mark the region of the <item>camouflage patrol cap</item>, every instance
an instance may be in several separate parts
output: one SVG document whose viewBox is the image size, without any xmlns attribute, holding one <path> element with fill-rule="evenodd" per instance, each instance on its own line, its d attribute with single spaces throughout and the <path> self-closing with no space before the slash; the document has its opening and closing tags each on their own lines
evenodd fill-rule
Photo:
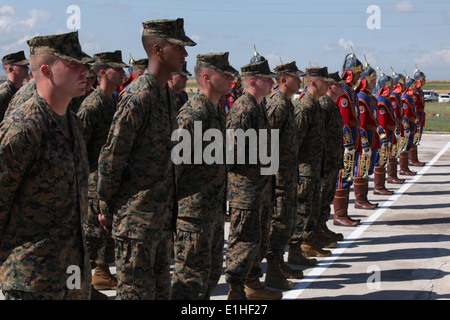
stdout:
<svg viewBox="0 0 450 320">
<path fill-rule="evenodd" d="M 183 67 L 181 71 L 177 72 L 178 74 L 186 76 L 192 76 L 192 75 L 187 69 L 187 63 L 186 61 L 183 65 Z"/>
<path fill-rule="evenodd" d="M 104 64 L 108 65 L 109 67 L 116 68 L 121 68 L 128 67 L 128 65 L 123 62 L 122 59 L 122 55 L 120 50 L 117 50 L 113 52 L 105 52 L 94 54 L 93 56 L 95 60 L 95 63 Z"/>
<path fill-rule="evenodd" d="M 134 68 L 143 69 L 147 68 L 148 66 L 148 58 L 142 58 L 144 59 L 133 60 L 132 65 Z"/>
<path fill-rule="evenodd" d="M 333 84 L 344 84 L 345 82 L 345 80 L 341 79 L 339 75 L 339 72 L 332 72 L 334 73 L 329 73 L 328 75 L 329 79 L 330 79 L 334 80 L 330 83 Z"/>
<path fill-rule="evenodd" d="M 336 81 L 333 79 L 329 78 L 328 71 L 327 67 L 312 67 L 306 69 L 306 75 L 317 78 L 326 82 L 331 82 L 329 83 Z"/>
<path fill-rule="evenodd" d="M 95 62 L 92 58 L 81 50 L 81 46 L 78 37 L 78 31 L 68 33 L 55 35 L 43 36 L 37 36 L 27 41 L 30 48 L 30 55 L 39 54 L 51 54 L 68 61 L 85 64 Z"/>
<path fill-rule="evenodd" d="M 292 62 L 279 65 L 274 68 L 274 72 L 279 75 L 288 75 L 296 77 L 301 77 L 305 75 L 306 75 L 306 73 L 298 69 L 294 60 Z"/>
<path fill-rule="evenodd" d="M 9 54 L 4 56 L 1 60 L 3 64 L 4 65 L 8 65 L 10 64 L 23 66 L 24 65 L 28 65 L 29 63 L 29 59 L 28 61 L 25 57 L 24 51 L 20 51 L 18 52 Z"/>
<path fill-rule="evenodd" d="M 241 76 L 244 77 L 254 76 L 272 78 L 276 78 L 277 74 L 271 72 L 267 60 L 263 60 L 263 61 L 251 63 L 241 67 Z"/>
<path fill-rule="evenodd" d="M 209 68 L 226 74 L 233 75 L 239 72 L 230 65 L 228 60 L 229 52 L 220 53 L 202 54 L 197 55 L 197 59 L 196 66 L 201 67 Z"/>
<path fill-rule="evenodd" d="M 160 37 L 164 39 L 170 43 L 177 45 L 186 46 L 194 46 L 197 44 L 195 42 L 185 35 L 184 26 L 184 21 L 182 17 L 177 19 L 165 19 L 153 20 L 147 21 L 142 23 L 143 27 L 143 36 L 149 36 Z"/>
</svg>

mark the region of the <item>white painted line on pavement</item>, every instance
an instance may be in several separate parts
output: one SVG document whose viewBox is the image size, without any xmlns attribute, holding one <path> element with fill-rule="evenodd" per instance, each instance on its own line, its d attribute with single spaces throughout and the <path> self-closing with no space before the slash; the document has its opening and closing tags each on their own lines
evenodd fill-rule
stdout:
<svg viewBox="0 0 450 320">
<path fill-rule="evenodd" d="M 340 243 L 338 248 L 331 249 L 332 255 L 321 260 L 319 265 L 318 265 L 307 274 L 304 279 L 297 283 L 293 289 L 286 292 L 283 296 L 283 300 L 295 299 L 318 277 L 351 245 L 354 241 L 360 237 L 362 233 L 388 209 L 405 191 L 419 179 L 420 179 L 425 172 L 450 148 L 450 142 L 429 162 L 410 180 L 406 183 L 385 202 L 381 206 L 381 207 L 350 234 L 345 240 L 346 241 Z"/>
</svg>

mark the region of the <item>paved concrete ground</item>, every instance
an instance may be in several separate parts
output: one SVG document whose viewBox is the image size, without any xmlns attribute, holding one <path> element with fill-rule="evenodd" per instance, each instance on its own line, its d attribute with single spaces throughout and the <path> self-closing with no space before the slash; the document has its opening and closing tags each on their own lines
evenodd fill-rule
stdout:
<svg viewBox="0 0 450 320">
<path fill-rule="evenodd" d="M 319 264 L 313 268 L 300 267 L 304 272 L 305 277 L 301 280 L 293 280 L 296 285 L 294 289 L 283 292 L 283 299 L 378 299 L 421 300 L 450 299 L 450 139 L 450 135 L 425 134 L 419 147 L 419 160 L 429 163 L 424 167 L 410 167 L 419 173 L 415 176 L 399 176 L 406 179 L 403 185 L 386 184 L 389 189 L 396 191 L 393 196 L 377 196 L 372 194 L 373 180 L 369 183 L 369 201 L 379 203 L 377 210 L 361 210 L 353 208 L 354 195 L 351 191 L 349 210 L 351 217 L 362 218 L 362 224 L 355 228 L 333 226 L 329 220 L 329 229 L 345 234 L 345 238 L 337 248 L 331 249 L 333 256 L 326 258 L 318 258 Z M 225 300 L 228 288 L 222 276 L 219 284 L 212 297 L 213 300 Z M 110 299 L 114 299 L 115 291 L 103 291 Z M 115 274 L 115 267 L 111 265 L 111 271 Z M 225 238 L 229 227 L 227 222 Z"/>
</svg>

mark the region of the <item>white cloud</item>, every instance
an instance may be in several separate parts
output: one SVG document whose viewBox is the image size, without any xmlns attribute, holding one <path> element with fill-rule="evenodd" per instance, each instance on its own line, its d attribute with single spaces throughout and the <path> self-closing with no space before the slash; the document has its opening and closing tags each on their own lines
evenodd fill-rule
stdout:
<svg viewBox="0 0 450 320">
<path fill-rule="evenodd" d="M 404 1 L 397 2 L 395 5 L 395 9 L 399 12 L 411 12 L 415 11 L 415 8 L 411 0 L 402 0 Z"/>
<path fill-rule="evenodd" d="M 340 38 L 338 41 L 339 46 L 343 47 L 345 49 L 350 49 L 352 45 L 353 47 L 353 42 L 350 40 L 345 40 L 344 38 Z"/>
<path fill-rule="evenodd" d="M 422 57 L 415 59 L 415 63 L 422 66 L 441 66 L 439 67 L 446 66 L 450 66 L 450 47 L 445 47 L 447 48 L 442 49 L 422 55 Z"/>
<path fill-rule="evenodd" d="M 22 49 L 27 40 L 39 34 L 32 30 L 38 25 L 43 22 L 50 20 L 51 14 L 47 11 L 35 9 L 28 10 L 28 15 L 25 19 L 18 17 L 14 8 L 10 6 L 0 7 L 0 32 L 1 36 L 0 41 L 0 50 L 5 54 L 14 51 Z"/>
<path fill-rule="evenodd" d="M 33 9 L 28 12 L 29 17 L 27 19 L 21 20 L 16 15 L 14 8 L 9 6 L 5 6 L 0 8 L 0 32 L 4 38 L 4 39 L 8 36 L 14 36 L 17 34 L 23 34 L 30 31 L 39 23 L 44 22 L 50 20 L 51 15 L 48 11 Z"/>
</svg>

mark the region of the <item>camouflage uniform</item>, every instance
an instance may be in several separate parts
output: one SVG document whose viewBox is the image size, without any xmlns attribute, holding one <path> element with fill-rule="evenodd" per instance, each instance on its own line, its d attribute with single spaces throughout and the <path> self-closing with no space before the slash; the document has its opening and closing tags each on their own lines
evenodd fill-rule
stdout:
<svg viewBox="0 0 450 320">
<path fill-rule="evenodd" d="M 291 101 L 283 93 L 278 90 L 270 99 L 267 106 L 267 111 L 269 123 L 272 129 L 279 129 L 279 169 L 275 177 L 275 186 L 273 208 L 273 214 L 271 218 L 270 243 L 270 247 L 268 251 L 267 257 L 283 258 L 285 248 L 291 238 L 293 225 L 296 218 L 297 200 L 297 182 L 298 178 L 297 169 L 297 135 L 294 112 L 294 107 Z"/>
<path fill-rule="evenodd" d="M 11 100 L 13 96 L 18 90 L 10 80 L 7 80 L 1 84 L 0 87 L 0 122 L 2 121 L 6 110 L 8 107 L 8 105 Z"/>
<path fill-rule="evenodd" d="M 11 100 L 14 95 L 18 90 L 14 85 L 12 81 L 8 79 L 0 85 L 0 122 L 2 121 L 6 110 Z M 23 50 L 15 53 L 9 54 L 2 58 L 2 62 L 3 66 L 10 65 L 22 65 L 20 66 L 28 65 L 29 61 L 26 59 Z"/>
<path fill-rule="evenodd" d="M 259 278 L 263 275 L 259 264 L 265 256 L 269 245 L 268 238 L 273 197 L 273 176 L 267 175 L 261 175 L 261 163 L 253 164 L 234 164 L 229 167 L 228 180 L 228 198 L 231 217 L 225 268 L 226 281 L 230 284 L 244 284 L 247 278 Z M 234 104 L 227 117 L 227 129 L 237 130 L 241 128 L 244 132 L 250 129 L 259 130 L 264 129 L 269 130 L 270 126 L 265 109 L 262 104 L 258 104 L 254 97 L 246 91 Z M 253 66 L 256 71 L 259 66 L 267 74 L 272 75 L 269 70 L 267 59 Z M 252 73 L 252 65 L 242 66 L 242 77 L 246 76 L 247 68 Z M 247 159 L 250 152 L 247 140 L 245 153 Z M 270 144 L 270 134 L 268 138 Z"/>
<path fill-rule="evenodd" d="M 19 108 L 13 111 L 0 125 L 0 165 L 2 174 L 0 178 L 0 263 L 0 281 L 6 299 L 88 299 L 90 291 L 91 270 L 86 249 L 85 235 L 82 226 L 86 219 L 88 202 L 87 198 L 88 166 L 87 153 L 82 131 L 82 123 L 68 111 L 65 118 L 56 115 L 42 97 L 36 95 Z M 36 37 L 28 41 L 32 54 L 43 46 L 49 54 L 54 50 L 56 55 L 60 53 L 71 56 L 80 63 L 89 63 L 92 59 L 82 52 L 78 44 L 78 32 L 53 36 Z M 70 281 L 70 266 L 80 267 L 80 289 L 70 289 L 66 286 Z M 75 45 L 65 48 L 60 44 L 69 42 Z"/>
<path fill-rule="evenodd" d="M 168 86 L 161 88 L 153 75 L 147 69 L 143 75 L 131 83 L 121 98 L 105 145 L 102 149 L 99 160 L 98 194 L 101 213 L 113 219 L 112 237 L 116 240 L 116 266 L 118 282 L 116 299 L 168 299 L 170 295 L 170 248 L 169 243 L 172 232 L 172 222 L 176 191 L 175 184 L 175 169 L 171 157 L 172 142 L 170 137 L 177 126 L 175 115 L 175 99 Z M 143 35 L 165 37 L 168 42 L 176 41 L 180 45 L 195 45 L 195 42 L 188 41 L 183 30 L 183 19 L 175 20 L 156 20 L 143 23 L 144 28 Z"/>
<path fill-rule="evenodd" d="M 319 99 L 319 103 L 323 113 L 325 133 L 325 148 L 326 152 L 324 154 L 324 175 L 322 187 L 321 211 L 319 221 L 319 226 L 324 224 L 330 219 L 330 205 L 334 199 L 335 189 L 338 173 L 343 167 L 343 155 L 344 153 L 342 131 L 343 123 L 338 105 L 327 94 Z"/>
<path fill-rule="evenodd" d="M 224 220 L 226 208 L 226 187 L 227 173 L 225 161 L 221 158 L 222 163 L 206 164 L 182 164 L 177 167 L 178 205 L 177 233 L 175 241 L 175 257 L 174 270 L 172 278 L 172 299 L 208 299 L 220 279 L 223 261 L 224 233 Z M 199 121 L 202 125 L 202 134 L 209 129 L 218 129 L 225 138 L 225 119 L 218 104 L 213 104 L 204 93 L 199 93 L 194 96 L 182 107 L 177 116 L 178 128 L 187 130 L 194 138 L 194 122 Z M 197 55 L 197 66 L 215 69 L 223 73 L 230 74 L 238 72 L 228 64 L 228 52 L 224 53 Z M 202 150 L 212 143 L 204 142 Z M 225 147 L 222 154 L 225 155 Z"/>
<path fill-rule="evenodd" d="M 5 112 L 4 116 L 6 117 L 16 108 L 22 105 L 36 93 L 36 85 L 35 80 L 36 79 L 32 78 L 17 91 L 12 98 Z"/>
<path fill-rule="evenodd" d="M 89 162 L 90 173 L 89 178 L 89 199 L 88 222 L 84 227 L 88 237 L 88 249 L 90 256 L 93 269 L 97 264 L 101 265 L 114 262 L 114 242 L 111 237 L 99 224 L 98 218 L 99 210 L 97 191 L 98 177 L 98 160 L 101 149 L 106 142 L 111 124 L 117 107 L 117 102 L 113 96 L 109 97 L 99 85 L 82 103 L 77 114 L 84 126 L 84 130 Z M 106 64 L 110 67 L 115 68 L 127 67 L 127 65 L 121 61 L 121 53 L 119 50 L 113 53 L 107 52 L 93 55 L 97 63 Z"/>
<path fill-rule="evenodd" d="M 176 111 L 178 112 L 181 108 L 188 100 L 189 99 L 188 95 L 186 91 L 182 90 L 181 93 L 177 94 L 174 94 L 175 96 L 177 108 Z M 185 63 L 183 67 L 183 70 L 178 73 L 180 74 L 187 77 L 192 75 L 187 69 L 187 64 Z"/>
<path fill-rule="evenodd" d="M 311 93 L 307 91 L 303 97 L 295 106 L 295 116 L 297 129 L 298 145 L 298 172 L 299 176 L 298 183 L 298 212 L 296 225 L 292 236 L 291 245 L 295 245 L 307 241 L 311 241 L 314 235 L 314 230 L 317 228 L 320 209 L 321 187 L 321 180 L 323 177 L 323 166 L 325 146 L 325 131 L 322 110 L 318 102 Z M 326 77 L 328 74 L 326 68 L 310 68 L 306 70 L 307 74 L 314 76 L 322 75 Z"/>
</svg>

